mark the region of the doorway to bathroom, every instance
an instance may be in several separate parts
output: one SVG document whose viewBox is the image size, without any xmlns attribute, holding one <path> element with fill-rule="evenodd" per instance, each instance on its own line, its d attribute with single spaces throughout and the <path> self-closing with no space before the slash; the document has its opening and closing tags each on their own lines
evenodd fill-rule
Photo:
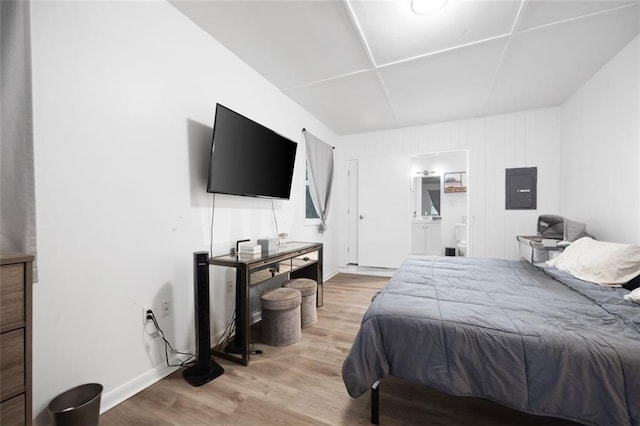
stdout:
<svg viewBox="0 0 640 426">
<path fill-rule="evenodd" d="M 411 155 L 410 161 L 411 185 L 411 216 L 410 220 L 411 234 L 411 249 L 410 254 L 423 255 L 468 255 L 468 237 L 468 154 L 466 150 Z"/>
</svg>

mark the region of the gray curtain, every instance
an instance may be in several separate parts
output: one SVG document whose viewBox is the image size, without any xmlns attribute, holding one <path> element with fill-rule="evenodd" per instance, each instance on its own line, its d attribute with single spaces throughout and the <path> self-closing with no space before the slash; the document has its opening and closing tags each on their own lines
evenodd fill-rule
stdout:
<svg viewBox="0 0 640 426">
<path fill-rule="evenodd" d="M 323 234 L 327 227 L 326 222 L 328 214 L 330 201 L 334 167 L 333 148 L 305 130 L 303 133 L 306 141 L 307 169 L 310 193 L 313 204 L 321 220 L 318 231 Z"/>
<path fill-rule="evenodd" d="M 36 254 L 36 228 L 32 110 L 31 51 L 30 22 L 30 3 L 26 0 L 11 1 L 1 0 L 0 5 L 0 186 L 0 249 Z M 37 272 L 34 266 L 34 281 L 37 281 Z"/>
</svg>

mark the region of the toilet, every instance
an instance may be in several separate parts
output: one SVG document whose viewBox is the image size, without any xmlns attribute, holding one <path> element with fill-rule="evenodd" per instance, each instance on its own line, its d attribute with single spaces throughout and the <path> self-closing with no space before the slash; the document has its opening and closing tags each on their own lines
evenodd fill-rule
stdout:
<svg viewBox="0 0 640 426">
<path fill-rule="evenodd" d="M 458 252 L 459 256 L 466 256 L 467 250 L 467 223 L 455 223 L 455 229 L 456 245 Z"/>
</svg>

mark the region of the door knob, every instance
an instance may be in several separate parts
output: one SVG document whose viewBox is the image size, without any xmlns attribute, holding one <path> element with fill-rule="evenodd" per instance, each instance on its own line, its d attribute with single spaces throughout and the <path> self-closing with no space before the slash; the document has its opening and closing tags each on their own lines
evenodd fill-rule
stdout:
<svg viewBox="0 0 640 426">
<path fill-rule="evenodd" d="M 364 219 L 364 216 L 363 215 L 359 215 L 359 219 L 362 219 L 360 220 Z"/>
</svg>

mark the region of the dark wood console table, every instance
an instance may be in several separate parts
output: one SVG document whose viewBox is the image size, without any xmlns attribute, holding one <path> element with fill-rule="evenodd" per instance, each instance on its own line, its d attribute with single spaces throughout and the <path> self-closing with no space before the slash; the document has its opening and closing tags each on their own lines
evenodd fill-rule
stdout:
<svg viewBox="0 0 640 426">
<path fill-rule="evenodd" d="M 209 259 L 209 265 L 229 267 L 236 269 L 236 293 L 235 336 L 231 342 L 225 341 L 211 350 L 213 355 L 245 365 L 249 364 L 250 338 L 249 340 L 250 322 L 249 291 L 250 287 L 274 278 L 287 274 L 289 278 L 309 278 L 315 280 L 318 285 L 316 306 L 320 307 L 323 303 L 323 277 L 322 273 L 323 255 L 323 245 L 319 243 L 291 242 L 281 245 L 272 252 L 255 255 L 242 254 L 218 256 Z"/>
</svg>

